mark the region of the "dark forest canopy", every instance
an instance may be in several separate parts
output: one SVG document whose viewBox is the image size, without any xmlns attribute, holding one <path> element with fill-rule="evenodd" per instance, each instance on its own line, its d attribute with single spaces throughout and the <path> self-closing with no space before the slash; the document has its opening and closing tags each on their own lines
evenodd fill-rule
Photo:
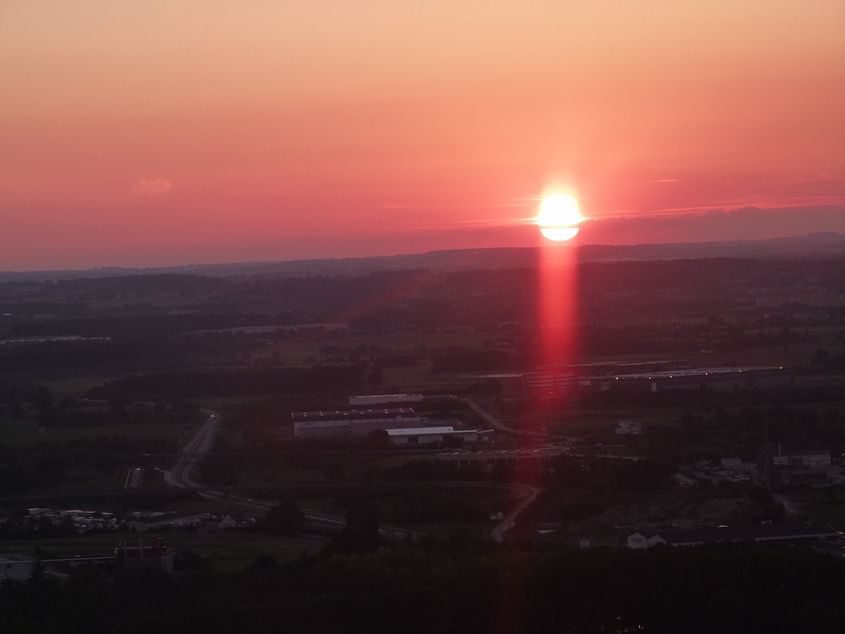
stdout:
<svg viewBox="0 0 845 634">
<path fill-rule="evenodd" d="M 296 394 L 335 391 L 345 392 L 363 386 L 363 368 L 355 365 L 340 366 L 284 367 L 235 371 L 225 370 L 181 371 L 133 376 L 108 382 L 100 387 L 92 388 L 87 395 L 91 398 L 109 400 L 121 397 L 132 399 L 150 399 L 157 398 L 170 399 L 191 398 L 203 396 L 218 396 L 223 397 L 268 394 Z"/>
<path fill-rule="evenodd" d="M 548 552 L 496 551 L 472 544 L 456 542 L 450 545 L 386 548 L 360 555 L 324 554 L 282 566 L 262 555 L 242 573 L 227 575 L 205 572 L 168 577 L 151 572 L 118 575 L 115 579 L 94 570 L 76 569 L 63 587 L 39 577 L 25 585 L 6 584 L 0 588 L 0 632 L 51 631 L 96 633 L 105 632 L 249 632 L 256 631 L 326 632 L 557 633 L 642 632 L 646 634 L 780 633 L 840 631 L 845 618 L 845 564 L 802 548 L 767 548 L 741 545 L 706 548 L 659 548 L 646 552 L 589 550 Z"/>
<path fill-rule="evenodd" d="M 378 271 L 360 275 L 267 276 L 222 278 L 181 275 L 162 275 L 61 281 L 0 283 L 0 374 L 29 375 L 44 370 L 60 375 L 62 370 L 136 373 L 194 367 L 250 365 L 257 352 L 290 339 L 319 340 L 340 332 L 356 334 L 472 333 L 490 338 L 490 347 L 468 351 L 456 341 L 453 349 L 415 350 L 439 371 L 504 370 L 534 365 L 537 346 L 531 335 L 537 321 L 540 292 L 539 272 L 532 268 L 443 271 L 424 270 Z M 580 264 L 572 302 L 576 308 L 575 338 L 583 355 L 655 353 L 681 355 L 703 350 L 726 351 L 818 343 L 810 327 L 838 326 L 845 318 L 845 260 L 771 260 L 720 258 Z M 836 344 L 812 362 L 838 372 L 844 351 Z M 389 350 L 345 351 L 317 362 L 355 362 Z M 278 355 L 273 364 L 311 363 Z M 50 337 L 76 337 L 84 339 L 56 341 Z M 378 368 L 388 367 L 388 359 L 380 357 Z"/>
<path fill-rule="evenodd" d="M 137 329 L 177 332 L 244 326 L 344 321 L 363 326 L 383 324 L 429 326 L 534 318 L 539 277 L 534 267 L 446 272 L 426 270 L 383 271 L 357 276 L 326 274 L 304 277 L 278 276 L 220 279 L 186 275 L 112 278 L 60 282 L 0 283 L 0 331 L 5 336 L 59 335 L 120 336 Z M 818 289 L 819 293 L 840 296 L 845 289 L 845 262 L 841 259 L 817 260 L 769 260 L 718 258 L 580 264 L 577 273 L 578 303 L 598 315 L 618 307 L 635 309 L 642 303 L 687 312 L 735 307 L 753 299 L 754 289 Z M 630 306 L 632 293 L 643 294 Z M 148 324 L 138 324 L 140 318 L 150 320 Z"/>
</svg>

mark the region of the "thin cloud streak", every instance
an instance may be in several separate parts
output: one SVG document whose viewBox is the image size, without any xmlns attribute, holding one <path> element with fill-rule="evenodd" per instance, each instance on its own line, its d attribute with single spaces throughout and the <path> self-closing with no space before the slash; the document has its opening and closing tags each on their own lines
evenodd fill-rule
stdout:
<svg viewBox="0 0 845 634">
<path fill-rule="evenodd" d="M 131 196 L 151 198 L 163 196 L 169 193 L 173 188 L 173 182 L 167 178 L 159 177 L 154 177 L 150 178 L 137 178 L 131 183 L 129 192 Z"/>
<path fill-rule="evenodd" d="M 769 210 L 792 210 L 812 207 L 816 208 L 833 207 L 845 205 L 845 196 L 835 196 L 826 196 L 798 197 L 789 200 L 757 198 L 749 198 L 730 200 L 706 205 L 653 209 L 630 209 L 618 210 L 605 214 L 597 214 L 590 219 L 594 220 L 627 219 L 705 214 L 706 213 L 731 213 L 748 209 Z"/>
</svg>

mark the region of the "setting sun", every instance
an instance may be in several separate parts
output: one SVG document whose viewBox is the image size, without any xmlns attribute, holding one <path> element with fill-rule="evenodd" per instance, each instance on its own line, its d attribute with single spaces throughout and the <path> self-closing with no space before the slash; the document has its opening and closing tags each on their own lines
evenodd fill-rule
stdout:
<svg viewBox="0 0 845 634">
<path fill-rule="evenodd" d="M 545 238 L 554 241 L 566 241 L 575 237 L 579 231 L 579 225 L 585 219 L 581 213 L 579 203 L 574 196 L 567 194 L 551 194 L 544 197 L 541 203 L 539 212 L 534 221 Z"/>
</svg>

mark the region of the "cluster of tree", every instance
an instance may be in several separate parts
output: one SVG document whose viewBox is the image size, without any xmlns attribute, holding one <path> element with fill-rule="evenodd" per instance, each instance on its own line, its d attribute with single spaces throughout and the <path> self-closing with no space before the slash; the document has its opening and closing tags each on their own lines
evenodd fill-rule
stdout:
<svg viewBox="0 0 845 634">
<path fill-rule="evenodd" d="M 351 510 L 367 507 L 374 510 L 379 519 L 387 523 L 402 526 L 410 524 L 428 524 L 479 523 L 486 522 L 492 512 L 502 510 L 510 505 L 507 490 L 453 486 L 447 487 L 434 485 L 416 486 L 391 486 L 379 492 L 371 491 L 361 501 L 361 494 L 357 492 L 338 495 L 336 503 L 347 507 Z"/>
<path fill-rule="evenodd" d="M 333 540 L 331 550 L 342 553 L 348 553 L 360 555 L 375 551 L 381 544 L 379 507 L 375 504 L 359 500 L 355 500 L 347 510 L 344 526 L 339 536 Z"/>
<path fill-rule="evenodd" d="M 845 439 L 841 433 L 845 422 L 845 411 L 835 407 L 810 407 L 777 406 L 773 407 L 746 407 L 739 409 L 718 408 L 696 414 L 687 413 L 678 418 L 674 426 L 663 425 L 650 427 L 648 436 L 641 441 L 639 451 L 667 455 L 670 451 L 669 445 L 675 445 L 675 449 L 682 449 L 685 444 L 692 455 L 696 450 L 701 453 L 698 457 L 682 460 L 686 462 L 705 457 L 714 458 L 724 457 L 726 453 L 749 460 L 756 460 L 767 433 L 770 443 L 782 443 L 785 448 L 820 447 L 830 450 L 834 454 L 845 449 Z M 713 447 L 715 452 L 709 456 L 702 453 L 708 447 Z"/>
<path fill-rule="evenodd" d="M 128 464 L 146 464 L 153 460 L 152 455 L 172 452 L 175 448 L 170 440 L 162 438 L 93 437 L 73 440 L 64 443 L 44 442 L 29 445 L 13 446 L 0 445 L 0 495 L 16 495 L 32 489 L 41 488 L 87 480 L 93 477 L 114 476 Z"/>
<path fill-rule="evenodd" d="M 501 460 L 490 466 L 477 462 L 461 465 L 456 463 L 418 460 L 411 461 L 384 469 L 382 479 L 387 482 L 400 482 L 404 481 L 429 482 L 461 481 L 470 482 L 489 482 L 509 484 L 526 484 L 553 489 L 571 489 L 587 486 L 593 490 L 640 492 L 652 492 L 665 488 L 669 483 L 669 478 L 677 469 L 676 463 L 666 459 L 645 459 L 635 461 L 601 457 L 572 457 L 563 455 L 554 459 L 522 458 L 509 461 Z"/>
<path fill-rule="evenodd" d="M 509 506 L 506 493 L 500 491 L 468 490 L 458 488 L 444 489 L 434 487 L 416 488 L 404 495 L 388 497 L 379 501 L 380 517 L 386 522 L 400 525 L 415 524 L 427 524 L 425 525 L 464 523 L 478 524 L 486 522 L 493 512 L 501 511 Z"/>
<path fill-rule="evenodd" d="M 0 380 L 0 419 L 4 418 L 3 414 L 10 418 L 19 418 L 25 414 L 25 410 L 31 406 L 42 412 L 52 405 L 54 397 L 50 389 L 42 385 L 26 383 L 11 383 Z"/>
<path fill-rule="evenodd" d="M 269 395 L 258 398 L 226 404 L 222 409 L 227 429 L 237 430 L 247 433 L 251 430 L 263 428 L 269 425 L 289 424 L 292 412 L 346 407 L 348 402 L 345 396 L 335 398 L 324 393 L 311 393 L 309 394 L 281 394 Z"/>
<path fill-rule="evenodd" d="M 432 367 L 435 372 L 495 371 L 522 368 L 526 366 L 527 360 L 504 351 L 496 350 L 480 350 L 468 348 L 452 348 L 444 351 L 434 352 L 431 356 Z"/>
<path fill-rule="evenodd" d="M 199 415 L 199 408 L 193 403 L 183 399 L 176 399 L 169 402 L 159 401 L 149 407 L 132 408 L 131 403 L 123 394 L 116 394 L 110 402 L 102 407 L 94 407 L 68 399 L 63 399 L 41 409 L 38 422 L 45 427 L 91 426 L 121 424 L 167 423 L 184 424 L 196 421 Z"/>
<path fill-rule="evenodd" d="M 584 471 L 589 474 L 590 486 L 596 490 L 645 493 L 653 493 L 667 488 L 671 485 L 670 477 L 677 469 L 677 465 L 668 460 L 653 459 L 632 461 L 621 459 L 593 458 L 584 463 Z M 570 462 L 562 480 L 564 485 L 568 481 L 569 475 L 572 471 L 572 466 Z M 555 472 L 554 477 L 561 478 L 560 472 Z"/>
<path fill-rule="evenodd" d="M 839 373 L 845 371 L 845 352 L 832 352 L 823 348 L 819 348 L 813 355 L 811 360 L 813 364 L 822 368 L 828 372 L 835 372 Z"/>
<path fill-rule="evenodd" d="M 709 413 L 718 409 L 743 408 L 752 408 L 759 407 L 761 403 L 780 407 L 806 404 L 837 403 L 845 400 L 845 386 L 832 382 L 825 384 L 807 385 L 795 384 L 725 390 L 712 389 L 660 390 L 653 392 L 642 390 L 611 390 L 596 392 L 586 392 L 572 396 L 581 406 L 599 409 L 624 407 L 650 409 L 655 408 L 675 408 L 680 407 L 697 409 Z M 545 404 L 540 400 L 530 402 L 525 405 L 529 411 L 539 410 Z M 552 408 L 556 405 L 551 403 Z"/>
<path fill-rule="evenodd" d="M 262 313 L 221 313 L 208 312 L 177 314 L 139 314 L 136 310 L 135 314 L 113 317 L 96 317 L 69 319 L 35 320 L 15 324 L 9 332 L 10 337 L 29 337 L 67 335 L 73 335 L 87 337 L 108 337 L 127 341 L 140 340 L 147 340 L 179 333 L 253 326 L 263 326 L 287 323 L 289 317 L 285 315 Z"/>
<path fill-rule="evenodd" d="M 171 274 L 126 276 L 115 270 L 102 270 L 97 277 L 60 280 L 0 282 L 0 308 L 13 314 L 13 318 L 30 317 L 36 314 L 48 314 L 66 318 L 78 318 L 98 313 L 137 313 L 151 307 L 142 300 L 148 301 L 177 298 L 184 304 L 189 301 L 207 301 L 210 296 L 223 292 L 232 286 L 227 280 L 199 276 Z"/>
<path fill-rule="evenodd" d="M 381 474 L 383 480 L 389 482 L 413 481 L 418 482 L 459 481 L 489 481 L 490 476 L 481 462 L 472 462 L 468 464 L 460 464 L 456 462 L 448 462 L 429 460 L 415 460 L 388 467 Z"/>
<path fill-rule="evenodd" d="M 783 442 L 795 447 L 810 447 L 819 446 L 831 449 L 845 445 L 842 431 L 845 424 L 845 410 L 828 407 L 822 410 L 811 407 L 786 407 L 781 406 L 762 409 L 750 408 L 743 411 L 738 422 L 741 426 L 750 430 L 762 430 L 764 424 L 768 423 L 769 438 L 773 442 Z"/>
<path fill-rule="evenodd" d="M 455 544 L 386 548 L 347 554 L 337 552 L 282 565 L 263 554 L 241 574 L 216 574 L 207 570 L 170 577 L 150 571 L 109 575 L 94 569 L 76 568 L 62 586 L 40 573 L 26 584 L 7 583 L 0 587 L 0 632 L 162 632 L 217 632 L 287 630 L 306 633 L 406 632 L 481 633 L 491 632 L 537 634 L 556 632 L 588 633 L 703 634 L 709 632 L 756 634 L 826 633 L 840 631 L 845 617 L 845 566 L 841 561 L 803 549 L 740 546 L 711 548 L 657 548 L 646 552 L 597 550 L 540 552 L 486 549 L 479 545 Z M 372 534 L 371 522 L 362 514 L 359 524 Z"/>
<path fill-rule="evenodd" d="M 241 479 L 243 469 L 240 465 L 242 459 L 235 456 L 219 453 L 212 453 L 206 455 L 199 464 L 198 473 L 198 478 L 204 485 L 230 487 L 238 485 Z"/>
<path fill-rule="evenodd" d="M 534 266 L 504 268 L 441 272 L 418 270 L 382 271 L 353 275 L 332 274 L 293 277 L 284 275 L 226 279 L 184 275 L 151 275 L 80 280 L 52 283 L 0 284 L 0 303 L 11 310 L 17 302 L 41 300 L 94 300 L 132 298 L 131 308 L 136 310 L 140 299 L 146 299 L 151 310 L 165 297 L 179 297 L 183 303 L 206 312 L 261 312 L 274 316 L 285 311 L 301 320 L 383 321 L 379 316 L 391 312 L 407 323 L 458 324 L 523 320 L 534 314 L 539 278 Z M 707 302 L 712 309 L 725 301 L 724 284 L 731 283 L 735 303 L 756 288 L 805 288 L 809 279 L 816 288 L 841 292 L 841 261 L 780 260 L 713 258 L 606 263 L 584 262 L 577 266 L 579 305 L 594 308 L 632 308 L 660 302 L 686 310 L 684 302 L 691 304 L 688 310 L 699 314 Z M 670 302 L 666 302 L 667 291 L 674 291 Z"/>
<path fill-rule="evenodd" d="M 47 342 L 2 347 L 0 351 L 0 373 L 15 375 L 26 373 L 30 375 L 38 374 L 39 378 L 55 375 L 65 375 L 70 371 L 78 370 L 127 371 L 147 371 L 189 366 L 197 366 L 214 362 L 231 364 L 260 345 L 253 336 L 247 334 L 213 333 L 191 336 L 139 332 L 135 341 L 117 340 L 105 341 L 101 340 L 81 341 Z"/>
<path fill-rule="evenodd" d="M 288 496 L 279 499 L 277 503 L 268 510 L 264 517 L 257 522 L 256 529 L 268 533 L 276 535 L 296 535 L 304 528 L 305 517 L 296 500 Z"/>
<path fill-rule="evenodd" d="M 226 397 L 274 394 L 323 393 L 356 391 L 362 387 L 364 368 L 358 365 L 343 365 L 339 366 L 287 367 L 239 370 L 188 370 L 132 376 L 108 382 L 102 386 L 91 389 L 88 394 L 91 398 L 111 400 L 121 395 L 134 400 L 163 398 L 167 399 L 194 398 L 207 396 Z"/>
<path fill-rule="evenodd" d="M 16 315 L 2 325 L 8 336 L 71 334 L 112 337 L 116 343 L 151 343 L 146 359 L 160 346 L 159 356 L 170 350 L 174 360 L 182 333 L 246 326 L 336 321 L 348 322 L 353 329 L 378 332 L 458 328 L 497 332 L 500 323 L 536 324 L 539 286 L 537 270 L 527 269 L 481 270 L 436 273 L 425 271 L 383 271 L 354 276 L 332 275 L 280 278 L 216 279 L 197 276 L 138 276 L 24 285 L 0 284 L 0 308 Z M 607 320 L 630 327 L 593 326 L 583 329 L 576 340 L 587 353 L 654 351 L 678 352 L 705 347 L 724 350 L 763 345 L 783 345 L 811 339 L 799 326 L 837 323 L 837 306 L 817 308 L 810 318 L 796 306 L 784 306 L 783 318 L 773 322 L 752 300 L 760 288 L 792 290 L 805 286 L 809 275 L 820 292 L 841 292 L 841 262 L 793 262 L 753 260 L 706 259 L 672 261 L 579 264 L 576 304 L 592 325 Z M 143 356 L 143 350 L 106 347 L 91 350 L 100 364 L 115 363 L 131 352 Z M 251 337 L 216 332 L 218 351 L 256 343 Z M 83 361 L 69 350 L 51 353 L 55 360 L 78 368 Z M 214 345 L 185 350 L 184 360 L 214 355 Z M 482 370 L 507 366 L 507 359 L 476 361 Z M 362 359 L 375 351 L 345 350 L 343 360 Z M 5 367 L 19 368 L 24 361 L 13 353 Z M 35 318 L 45 311 L 55 314 L 53 319 Z M 724 283 L 732 283 L 732 292 L 726 300 Z M 387 367 L 391 360 L 383 359 L 377 367 Z M 290 335 L 279 333 L 264 337 L 283 338 Z M 744 276 L 738 280 L 735 271 L 741 268 Z M 181 314 L 173 314 L 174 299 Z"/>
</svg>

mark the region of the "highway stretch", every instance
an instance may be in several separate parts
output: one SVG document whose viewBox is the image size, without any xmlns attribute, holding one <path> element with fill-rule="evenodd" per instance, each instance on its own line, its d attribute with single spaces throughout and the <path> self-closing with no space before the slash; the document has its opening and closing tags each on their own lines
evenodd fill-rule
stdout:
<svg viewBox="0 0 845 634">
<path fill-rule="evenodd" d="M 171 470 L 164 473 L 165 483 L 171 486 L 202 491 L 204 487 L 192 479 L 192 474 L 195 468 L 213 446 L 214 439 L 220 422 L 220 414 L 211 410 L 203 410 L 206 416 L 205 421 L 179 453 L 176 463 Z"/>
</svg>

